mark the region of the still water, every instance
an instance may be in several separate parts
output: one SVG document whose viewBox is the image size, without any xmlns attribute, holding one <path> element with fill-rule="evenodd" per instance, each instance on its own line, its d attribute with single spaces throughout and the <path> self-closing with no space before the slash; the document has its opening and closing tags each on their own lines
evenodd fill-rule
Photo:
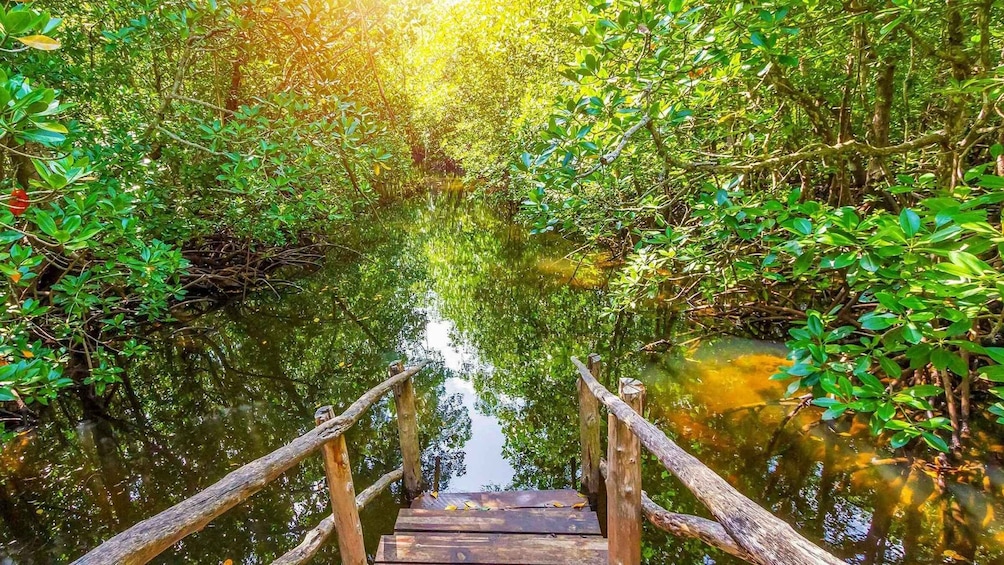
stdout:
<svg viewBox="0 0 1004 565">
<path fill-rule="evenodd" d="M 740 338 L 697 339 L 664 305 L 621 316 L 604 313 L 606 272 L 575 255 L 575 246 L 554 236 L 534 237 L 504 217 L 446 191 L 383 210 L 379 219 L 344 234 L 321 270 L 232 304 L 151 335 L 151 358 L 127 370 L 131 378 L 105 413 L 67 398 L 42 414 L 42 424 L 0 450 L 0 562 L 14 564 L 66 563 L 132 524 L 190 496 L 242 464 L 263 455 L 309 429 L 316 406 L 332 403 L 337 412 L 385 377 L 387 363 L 399 358 L 433 361 L 417 379 L 424 468 L 429 478 L 437 456 L 443 464 L 442 490 L 463 491 L 503 488 L 566 488 L 572 484 L 571 460 L 579 455 L 576 399 L 570 356 L 599 351 L 609 363 L 609 377 L 639 376 L 649 388 L 647 416 L 738 488 L 851 563 L 1004 563 L 1000 430 L 990 425 L 976 428 L 972 461 L 939 481 L 933 468 L 876 449 L 860 423 L 819 424 L 816 409 L 806 408 L 782 426 L 793 405 L 779 403 L 784 387 L 767 379 L 784 360 L 783 346 Z M 320 460 L 314 456 L 249 501 L 160 556 L 158 563 L 267 563 L 290 548 L 325 515 L 327 502 Z M 347 437 L 358 491 L 399 464 L 396 429 L 387 400 L 373 408 Z M 649 563 L 735 563 L 701 545 L 646 531 L 645 559 Z M 702 513 L 694 499 L 653 461 L 645 461 L 645 490 L 674 511 Z M 391 491 L 362 511 L 368 547 L 373 552 L 380 535 L 391 532 L 399 502 Z M 666 353 L 646 353 L 641 346 L 664 338 L 680 345 Z M 316 562 L 333 562 L 338 550 L 329 546 Z"/>
</svg>

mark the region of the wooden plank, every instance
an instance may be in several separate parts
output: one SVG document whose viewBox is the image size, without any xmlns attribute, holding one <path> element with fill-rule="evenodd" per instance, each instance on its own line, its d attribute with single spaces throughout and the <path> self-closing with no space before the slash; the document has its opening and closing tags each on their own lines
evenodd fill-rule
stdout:
<svg viewBox="0 0 1004 565">
<path fill-rule="evenodd" d="M 403 509 L 399 514 L 395 528 L 395 532 L 446 532 L 491 533 L 551 534 L 568 535 L 600 535 L 599 523 L 595 512 L 585 509 L 531 509 L 499 510 L 495 511 L 461 510 L 451 511 L 441 510 Z"/>
<path fill-rule="evenodd" d="M 375 563 L 449 563 L 515 565 L 607 565 L 607 551 L 606 540 L 597 536 L 564 536 L 504 534 L 469 534 L 402 534 L 382 537 L 376 555 Z"/>
<path fill-rule="evenodd" d="M 558 490 L 520 491 L 464 493 L 438 493 L 438 497 L 434 498 L 428 493 L 424 493 L 412 502 L 411 509 L 435 509 L 442 510 L 451 505 L 455 506 L 459 509 L 464 508 L 467 502 L 471 502 L 474 507 L 486 507 L 491 509 L 520 508 L 567 508 L 586 500 L 577 491 L 568 489 Z"/>
</svg>

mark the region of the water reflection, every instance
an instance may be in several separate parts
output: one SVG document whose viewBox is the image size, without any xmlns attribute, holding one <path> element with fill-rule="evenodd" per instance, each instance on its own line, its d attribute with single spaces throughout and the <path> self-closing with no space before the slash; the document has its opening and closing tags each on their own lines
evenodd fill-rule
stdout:
<svg viewBox="0 0 1004 565">
<path fill-rule="evenodd" d="M 444 384 L 446 393 L 460 398 L 462 405 L 471 418 L 471 436 L 463 446 L 462 451 L 465 464 L 463 471 L 449 481 L 448 487 L 439 490 L 458 492 L 478 492 L 483 490 L 502 489 L 511 484 L 515 469 L 502 456 L 505 437 L 501 426 L 496 418 L 483 412 L 477 405 L 478 397 L 468 375 L 478 371 L 487 371 L 491 368 L 480 365 L 478 354 L 457 336 L 450 321 L 432 318 L 426 325 L 425 342 L 426 350 L 436 352 L 442 357 L 444 366 L 456 375 L 446 379 Z"/>
<path fill-rule="evenodd" d="M 1004 525 L 996 517 L 1001 510 L 1001 489 L 992 480 L 1001 473 L 998 457 L 983 452 L 986 443 L 972 454 L 979 472 L 968 477 L 962 470 L 940 475 L 932 464 L 875 445 L 863 419 L 834 423 L 819 423 L 820 410 L 813 407 L 798 409 L 799 401 L 778 402 L 784 395 L 784 386 L 766 379 L 785 361 L 777 346 L 732 338 L 697 348 L 688 355 L 649 359 L 644 372 L 650 384 L 651 416 L 735 486 L 795 525 L 809 537 L 822 540 L 831 550 L 855 564 L 963 562 L 996 563 L 1004 559 L 1000 541 Z M 700 511 L 690 496 L 662 496 L 677 508 Z M 676 492 L 674 481 L 653 476 L 647 485 L 658 484 L 660 491 Z M 980 432 L 995 424 L 981 423 Z"/>
<path fill-rule="evenodd" d="M 808 407 L 787 420 L 796 403 L 779 403 L 784 387 L 766 378 L 783 360 L 783 347 L 744 340 L 725 340 L 650 354 L 642 346 L 682 334 L 670 304 L 611 316 L 602 309 L 606 273 L 599 257 L 582 258 L 572 245 L 552 236 L 530 238 L 524 229 L 452 192 L 385 210 L 383 222 L 361 225 L 339 242 L 366 255 L 336 249 L 323 270 L 297 282 L 302 289 L 260 293 L 182 327 L 168 328 L 151 338 L 155 353 L 145 364 L 129 368 L 130 386 L 119 389 L 106 415 L 67 399 L 44 413 L 45 424 L 0 450 L 0 557 L 24 564 L 67 562 L 125 527 L 195 493 L 239 465 L 268 452 L 310 428 L 315 406 L 331 402 L 338 411 L 384 377 L 388 363 L 401 356 L 434 362 L 417 380 L 424 471 L 431 478 L 435 457 L 442 458 L 443 489 L 459 491 L 485 487 L 564 488 L 570 485 L 579 447 L 576 396 L 569 356 L 599 351 L 608 362 L 607 380 L 641 376 L 649 386 L 649 417 L 738 488 L 853 563 L 944 563 L 956 559 L 987 563 L 1004 561 L 1000 506 L 1004 484 L 998 426 L 974 422 L 973 465 L 947 474 L 875 448 L 862 421 L 819 426 L 817 410 Z M 321 462 L 313 457 L 272 486 L 161 557 L 160 563 L 266 563 L 292 546 L 327 513 Z M 369 412 L 348 437 L 357 489 L 366 486 L 400 462 L 391 402 L 385 401 Z M 647 563 L 734 563 L 694 541 L 683 542 L 646 530 Z M 675 511 L 702 513 L 699 504 L 653 461 L 645 461 L 645 487 L 653 497 Z M 392 492 L 362 513 L 368 549 L 392 529 L 399 501 Z M 317 562 L 334 561 L 338 550 L 328 547 Z"/>
</svg>

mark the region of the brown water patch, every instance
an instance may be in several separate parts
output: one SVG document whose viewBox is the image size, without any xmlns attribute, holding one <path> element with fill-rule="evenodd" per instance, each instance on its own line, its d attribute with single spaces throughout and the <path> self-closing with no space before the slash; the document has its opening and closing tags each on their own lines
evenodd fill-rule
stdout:
<svg viewBox="0 0 1004 565">
<path fill-rule="evenodd" d="M 588 256 L 582 260 L 567 258 L 551 258 L 545 257 L 538 260 L 535 268 L 540 272 L 562 283 L 578 289 L 594 290 L 603 288 L 606 284 L 607 276 L 606 271 L 595 261 L 598 257 Z"/>
<path fill-rule="evenodd" d="M 798 403 L 778 403 L 785 395 L 786 383 L 769 379 L 786 361 L 777 345 L 735 340 L 701 345 L 684 356 L 662 356 L 648 372 L 651 414 L 679 443 L 753 499 L 852 563 L 1004 563 L 1004 524 L 1000 518 L 1004 508 L 1004 472 L 1001 468 L 1000 426 L 984 420 L 974 426 L 973 437 L 964 459 L 942 468 L 922 446 L 914 452 L 890 449 L 886 443 L 870 435 L 867 414 L 821 423 L 821 409 L 811 406 L 801 409 L 794 418 L 786 419 Z"/>
</svg>

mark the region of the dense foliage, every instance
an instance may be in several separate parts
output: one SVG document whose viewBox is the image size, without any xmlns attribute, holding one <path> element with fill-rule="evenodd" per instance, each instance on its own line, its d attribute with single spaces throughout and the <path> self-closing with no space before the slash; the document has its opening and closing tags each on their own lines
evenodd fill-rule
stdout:
<svg viewBox="0 0 1004 565">
<path fill-rule="evenodd" d="M 652 299 L 750 326 L 792 321 L 788 395 L 810 394 L 827 419 L 858 414 L 897 448 L 923 442 L 942 452 L 963 445 L 972 413 L 985 410 L 1004 421 L 1004 355 L 1000 205 L 1004 198 L 1002 7 L 994 0 L 953 0 L 937 5 L 906 1 L 691 3 L 684 0 L 497 3 L 236 0 L 73 2 L 37 1 L 2 4 L 0 266 L 6 288 L 0 340 L 0 400 L 27 406 L 72 388 L 99 405 L 117 390 L 129 361 L 147 350 L 138 325 L 171 319 L 173 306 L 203 294 L 247 289 L 280 265 L 310 263 L 299 253 L 321 233 L 401 191 L 415 161 L 432 168 L 461 169 L 491 192 L 524 201 L 534 232 L 557 231 L 607 249 L 624 264 L 613 284 L 615 307 L 630 309 Z"/>
<path fill-rule="evenodd" d="M 4 309 L 0 316 L 0 401 L 48 402 L 61 388 L 76 386 L 83 396 L 99 402 L 113 392 L 125 362 L 146 349 L 135 325 L 170 318 L 172 305 L 187 295 L 253 286 L 269 268 L 283 264 L 282 251 L 298 247 L 310 232 L 330 231 L 330 225 L 350 218 L 397 188 L 409 173 L 408 151 L 376 76 L 372 53 L 384 40 L 370 29 L 380 22 L 382 3 L 312 1 L 291 3 L 268 0 L 207 1 L 56 2 L 4 3 L 1 14 L 3 60 L 0 72 L 0 181 L 3 185 L 0 214 L 0 267 L 4 280 Z"/>
<path fill-rule="evenodd" d="M 950 446 L 937 431 L 947 431 L 955 448 L 966 435 L 973 401 L 1004 417 L 1000 396 L 1002 307 L 1000 201 L 1004 199 L 1004 156 L 1001 99 L 1004 94 L 1000 6 L 992 0 L 935 4 L 915 2 L 837 2 L 697 3 L 669 0 L 662 2 L 592 2 L 574 23 L 583 49 L 564 73 L 570 84 L 534 147 L 516 165 L 533 185 L 527 204 L 538 231 L 556 229 L 579 234 L 627 256 L 618 287 L 620 305 L 655 296 L 695 310 L 709 306 L 743 321 L 791 319 L 805 324 L 791 332 L 792 366 L 781 377 L 792 379 L 789 394 L 806 388 L 831 419 L 850 412 L 866 415 L 874 434 L 886 433 L 896 447 L 918 438 L 945 452 Z"/>
<path fill-rule="evenodd" d="M 448 169 L 454 163 L 484 192 L 504 190 L 509 184 L 511 163 L 532 140 L 539 120 L 546 118 L 550 110 L 551 100 L 560 87 L 560 76 L 555 72 L 561 62 L 572 55 L 574 47 L 564 30 L 571 8 L 565 0 L 534 0 L 526 2 L 497 2 L 485 0 L 472 0 L 443 6 L 433 3 L 426 6 L 415 44 L 407 51 L 406 90 L 412 110 L 411 121 L 417 153 L 430 163 Z"/>
</svg>

